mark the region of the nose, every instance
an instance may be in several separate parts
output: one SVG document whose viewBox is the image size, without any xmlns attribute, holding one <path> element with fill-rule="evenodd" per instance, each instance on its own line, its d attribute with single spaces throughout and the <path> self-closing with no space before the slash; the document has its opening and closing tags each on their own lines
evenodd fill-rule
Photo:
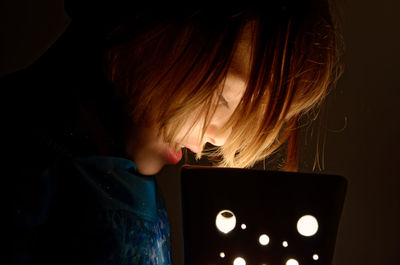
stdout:
<svg viewBox="0 0 400 265">
<path fill-rule="evenodd" d="M 208 142 L 215 146 L 223 146 L 228 138 L 232 131 L 232 129 L 230 128 L 223 132 L 222 133 L 219 131 L 220 129 L 218 126 L 211 124 L 207 127 L 207 129 L 205 133 L 206 142 Z"/>
</svg>

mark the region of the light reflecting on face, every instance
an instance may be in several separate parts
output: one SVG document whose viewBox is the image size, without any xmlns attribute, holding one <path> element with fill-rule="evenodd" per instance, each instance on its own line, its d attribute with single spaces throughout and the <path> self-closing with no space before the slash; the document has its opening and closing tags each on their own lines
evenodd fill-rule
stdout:
<svg viewBox="0 0 400 265">
<path fill-rule="evenodd" d="M 270 241 L 269 237 L 265 234 L 261 234 L 263 235 L 260 235 L 259 239 L 259 243 L 264 246 L 268 245 Z"/>
<path fill-rule="evenodd" d="M 226 234 L 233 230 L 235 228 L 236 224 L 236 218 L 233 212 L 229 210 L 222 210 L 217 214 L 216 221 L 216 226 L 218 230 Z"/>
<path fill-rule="evenodd" d="M 246 265 L 246 261 L 241 257 L 238 257 L 234 260 L 233 265 Z"/>
<path fill-rule="evenodd" d="M 164 112 L 164 106 L 153 106 L 152 110 L 147 113 L 142 122 L 136 122 L 125 126 L 124 131 L 124 139 L 125 153 L 126 157 L 134 161 L 137 167 L 138 172 L 144 175 L 153 175 L 158 173 L 165 165 L 178 163 L 182 158 L 181 147 L 185 147 L 195 153 L 199 153 L 207 142 L 215 146 L 223 146 L 231 133 L 232 127 L 224 131 L 221 130 L 232 115 L 237 107 L 246 89 L 247 80 L 250 74 L 251 44 L 252 29 L 249 24 L 243 32 L 238 43 L 233 55 L 231 64 L 226 75 L 225 81 L 221 86 L 221 97 L 210 107 L 215 108 L 214 115 L 211 117 L 207 127 L 203 129 L 205 116 L 201 111 L 204 106 L 193 106 L 193 111 L 187 114 L 187 119 L 183 126 L 171 143 L 166 142 L 163 136 L 160 132 L 160 126 L 156 122 L 159 113 Z M 202 137 L 204 131 L 204 137 Z"/>
<path fill-rule="evenodd" d="M 287 246 L 288 248 L 288 242 L 287 241 L 283 241 L 282 244 L 282 246 L 286 248 Z"/>
<path fill-rule="evenodd" d="M 318 223 L 317 219 L 313 216 L 309 215 L 305 215 L 298 220 L 297 225 L 297 229 L 300 234 L 307 237 L 312 236 L 316 234 L 318 230 Z"/>
<path fill-rule="evenodd" d="M 223 146 L 231 133 L 233 128 L 228 128 L 224 131 L 221 130 L 231 117 L 239 104 L 245 92 L 247 85 L 247 80 L 250 74 L 252 30 L 250 22 L 245 28 L 239 42 L 233 55 L 232 60 L 224 81 L 216 91 L 218 95 L 213 105 L 215 111 L 209 122 L 207 127 L 203 128 L 205 118 L 201 109 L 202 106 L 198 106 L 191 114 L 187 122 L 177 136 L 180 145 L 189 149 L 198 154 L 202 149 L 204 144 L 209 143 L 215 146 Z M 204 130 L 204 139 L 201 136 Z"/>
<path fill-rule="evenodd" d="M 286 265 L 299 265 L 299 262 L 297 260 L 293 259 L 289 259 L 286 263 Z"/>
</svg>

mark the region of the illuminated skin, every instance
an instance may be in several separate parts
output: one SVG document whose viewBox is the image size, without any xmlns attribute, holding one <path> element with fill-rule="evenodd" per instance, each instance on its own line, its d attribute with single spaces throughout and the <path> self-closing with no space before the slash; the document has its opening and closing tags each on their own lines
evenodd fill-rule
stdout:
<svg viewBox="0 0 400 265">
<path fill-rule="evenodd" d="M 181 139 L 186 135 L 184 142 L 174 144 L 178 147 L 185 147 L 197 154 L 200 144 L 210 143 L 215 146 L 223 146 L 231 132 L 231 128 L 221 134 L 217 133 L 222 126 L 226 123 L 231 116 L 238 105 L 246 87 L 245 81 L 250 71 L 249 67 L 250 55 L 250 41 L 249 30 L 244 30 L 232 60 L 232 63 L 228 72 L 220 100 L 210 123 L 205 132 L 204 139 L 200 139 L 202 130 L 202 121 L 197 121 L 192 129 L 187 135 L 190 126 L 195 118 L 195 114 L 188 118 L 188 122 L 178 134 L 177 139 Z M 142 124 L 137 124 L 127 128 L 126 147 L 125 151 L 128 158 L 135 162 L 139 173 L 145 175 L 153 175 L 157 173 L 167 164 L 176 164 L 181 160 L 182 156 L 181 148 L 178 152 L 174 151 L 158 132 L 159 130 L 154 122 L 151 122 L 152 118 L 150 117 Z"/>
</svg>

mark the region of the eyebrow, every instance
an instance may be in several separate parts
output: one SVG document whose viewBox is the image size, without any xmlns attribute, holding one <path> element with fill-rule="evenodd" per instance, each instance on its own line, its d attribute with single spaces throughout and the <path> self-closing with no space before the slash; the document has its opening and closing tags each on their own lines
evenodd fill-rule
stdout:
<svg viewBox="0 0 400 265">
<path fill-rule="evenodd" d="M 247 79 L 246 75 L 246 71 L 244 65 L 243 67 L 243 63 L 239 63 L 234 60 L 232 60 L 232 62 L 230 66 L 231 68 L 230 70 L 232 74 L 241 79 L 244 81 Z"/>
<path fill-rule="evenodd" d="M 231 65 L 230 65 L 232 73 L 243 80 L 246 81 L 249 77 L 251 70 L 251 68 L 248 56 L 250 54 L 246 54 L 247 49 L 245 45 L 239 45 L 237 48 L 237 55 L 232 58 Z"/>
<path fill-rule="evenodd" d="M 247 70 L 245 66 L 244 67 L 244 63 L 240 63 L 232 59 L 231 68 L 230 70 L 232 75 L 237 78 L 244 83 L 246 83 L 249 78 L 249 76 L 246 76 L 246 70 Z"/>
</svg>

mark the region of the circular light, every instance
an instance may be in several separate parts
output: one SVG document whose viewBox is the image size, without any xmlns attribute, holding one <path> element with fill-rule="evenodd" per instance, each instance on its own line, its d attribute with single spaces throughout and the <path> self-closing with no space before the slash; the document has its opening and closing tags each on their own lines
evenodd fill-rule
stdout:
<svg viewBox="0 0 400 265">
<path fill-rule="evenodd" d="M 225 253 L 224 252 L 220 252 L 220 257 L 223 258 L 225 257 Z"/>
<path fill-rule="evenodd" d="M 241 230 L 242 228 L 243 230 L 247 228 L 246 224 L 242 224 L 241 226 Z"/>
<path fill-rule="evenodd" d="M 236 218 L 232 211 L 226 210 L 222 210 L 217 214 L 216 221 L 216 226 L 218 229 L 220 231 L 226 234 L 233 230 L 235 228 L 236 224 Z"/>
<path fill-rule="evenodd" d="M 299 265 L 298 261 L 294 259 L 289 259 L 286 263 L 286 265 Z"/>
<path fill-rule="evenodd" d="M 246 265 L 246 261 L 242 258 L 240 257 L 238 257 L 234 260 L 233 265 Z"/>
<path fill-rule="evenodd" d="M 298 220 L 297 225 L 297 229 L 300 234 L 307 237 L 312 236 L 318 231 L 318 222 L 316 218 L 310 215 L 305 215 Z"/>
<path fill-rule="evenodd" d="M 282 243 L 283 247 L 286 247 L 284 248 L 288 247 L 288 242 L 287 241 L 283 241 Z"/>
<path fill-rule="evenodd" d="M 314 260 L 318 260 L 319 258 L 320 257 L 316 254 L 314 254 L 313 257 Z"/>
<path fill-rule="evenodd" d="M 264 246 L 269 244 L 270 239 L 269 238 L 266 234 L 262 234 L 259 238 L 259 243 Z"/>
</svg>

